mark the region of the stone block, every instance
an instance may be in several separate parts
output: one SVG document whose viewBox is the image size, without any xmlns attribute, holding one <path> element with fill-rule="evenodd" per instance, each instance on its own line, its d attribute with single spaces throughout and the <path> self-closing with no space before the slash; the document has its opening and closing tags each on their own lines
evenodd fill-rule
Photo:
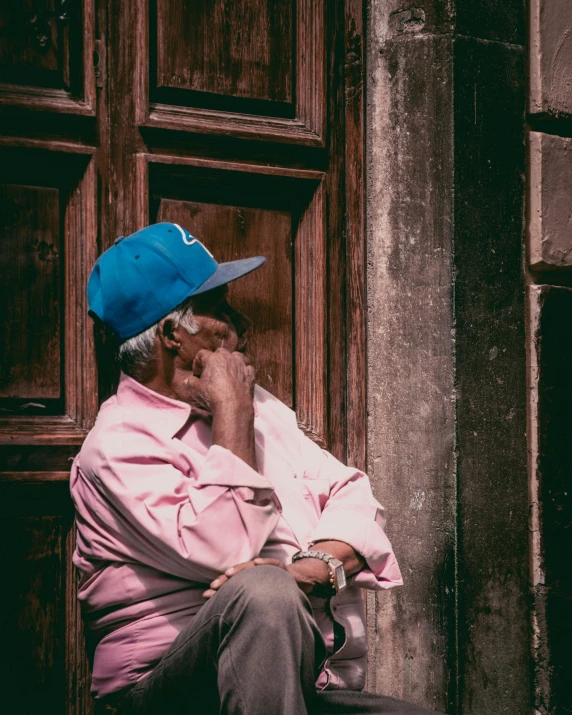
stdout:
<svg viewBox="0 0 572 715">
<path fill-rule="evenodd" d="M 572 139 L 532 132 L 529 136 L 529 189 L 528 246 L 530 267 L 535 270 L 572 269 Z"/>
<path fill-rule="evenodd" d="M 530 38 L 529 65 L 530 87 L 529 111 L 534 114 L 547 114 L 551 116 L 572 115 L 572 3 L 568 0 L 530 0 Z"/>
<path fill-rule="evenodd" d="M 456 33 L 463 36 L 481 39 L 521 45 L 525 44 L 525 16 L 523 0 L 456 0 L 455 5 L 456 15 L 455 19 Z"/>
<path fill-rule="evenodd" d="M 371 39 L 379 44 L 377 49 L 381 49 L 384 43 L 389 40 L 408 40 L 416 36 L 431 34 L 443 34 L 452 32 L 454 28 L 454 18 L 452 4 L 441 0 L 415 0 L 409 3 L 398 0 L 371 0 L 370 11 L 370 19 Z"/>
</svg>

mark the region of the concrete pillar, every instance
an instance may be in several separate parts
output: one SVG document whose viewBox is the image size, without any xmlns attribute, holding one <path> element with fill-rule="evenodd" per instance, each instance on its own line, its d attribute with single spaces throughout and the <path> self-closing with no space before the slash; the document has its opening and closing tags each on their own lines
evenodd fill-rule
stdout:
<svg viewBox="0 0 572 715">
<path fill-rule="evenodd" d="M 572 109 L 572 6 L 568 0 L 530 0 L 529 9 L 529 138 L 528 203 L 529 331 L 529 413 L 530 489 L 533 604 L 535 708 L 541 715 L 553 715 L 572 711 L 572 681 L 570 677 L 570 641 L 572 637 L 572 579 L 570 565 L 572 546 L 572 368 L 572 330 Z"/>
<path fill-rule="evenodd" d="M 370 597 L 368 605 L 371 657 L 369 687 L 453 713 L 468 715 L 524 715 L 531 707 L 528 587 L 528 532 L 525 322 L 523 256 L 524 148 L 524 11 L 518 0 L 449 3 L 445 0 L 422 0 L 407 8 L 398 0 L 371 0 L 369 11 L 368 96 L 368 299 L 369 469 L 375 491 L 388 510 L 390 532 L 407 582 L 403 589 Z"/>
</svg>

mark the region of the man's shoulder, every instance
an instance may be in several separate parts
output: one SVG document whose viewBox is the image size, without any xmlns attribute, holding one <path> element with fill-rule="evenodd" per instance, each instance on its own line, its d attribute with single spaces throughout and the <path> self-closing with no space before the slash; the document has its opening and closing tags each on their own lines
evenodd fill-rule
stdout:
<svg viewBox="0 0 572 715">
<path fill-rule="evenodd" d="M 128 458 L 131 453 L 142 450 L 156 451 L 159 445 L 168 441 L 168 436 L 165 430 L 165 422 L 160 420 L 160 415 L 150 414 L 151 410 L 137 409 L 119 404 L 115 396 L 113 396 L 102 404 L 94 425 L 86 437 L 79 454 L 80 464 L 83 472 L 97 472 L 101 464 L 119 458 Z"/>
<path fill-rule="evenodd" d="M 297 428 L 296 416 L 294 411 L 278 398 L 257 384 L 255 387 L 254 396 L 257 416 L 274 421 L 280 421 L 294 428 Z"/>
</svg>

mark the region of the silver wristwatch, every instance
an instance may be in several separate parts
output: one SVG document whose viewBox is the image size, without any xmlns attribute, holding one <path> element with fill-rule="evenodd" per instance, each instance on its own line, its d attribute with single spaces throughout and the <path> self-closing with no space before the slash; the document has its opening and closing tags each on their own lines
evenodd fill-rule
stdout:
<svg viewBox="0 0 572 715">
<path fill-rule="evenodd" d="M 346 575 L 342 561 L 336 558 L 327 552 L 312 549 L 304 551 L 299 551 L 292 556 L 292 563 L 305 558 L 313 558 L 322 560 L 327 564 L 329 571 L 329 578 L 331 586 L 329 590 L 328 596 L 335 595 L 345 589 L 347 585 Z M 321 595 L 318 589 L 314 590 L 315 595 Z"/>
</svg>

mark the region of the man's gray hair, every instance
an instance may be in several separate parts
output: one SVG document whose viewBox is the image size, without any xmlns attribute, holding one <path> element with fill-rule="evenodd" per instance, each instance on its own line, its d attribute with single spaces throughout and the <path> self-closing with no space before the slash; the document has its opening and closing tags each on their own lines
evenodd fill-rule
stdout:
<svg viewBox="0 0 572 715">
<path fill-rule="evenodd" d="M 159 321 L 142 332 L 126 340 L 120 344 L 118 352 L 118 359 L 122 371 L 128 375 L 140 381 L 145 380 L 155 356 L 155 347 Z M 194 318 L 192 308 L 192 300 L 190 297 L 163 319 L 172 321 L 174 327 L 182 327 L 191 335 L 196 334 L 200 327 Z"/>
</svg>

